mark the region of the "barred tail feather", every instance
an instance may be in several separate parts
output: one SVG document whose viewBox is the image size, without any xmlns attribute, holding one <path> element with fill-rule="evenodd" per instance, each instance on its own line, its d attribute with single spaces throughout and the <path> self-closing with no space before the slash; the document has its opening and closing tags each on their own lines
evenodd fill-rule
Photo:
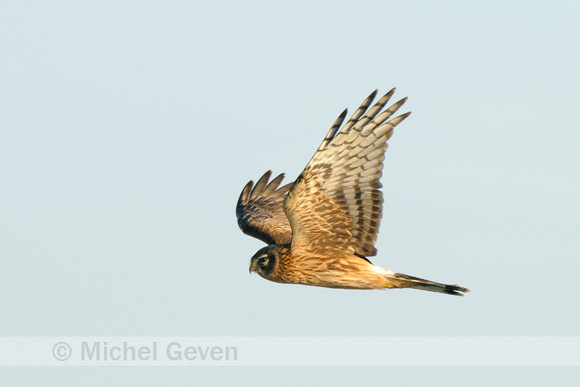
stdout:
<svg viewBox="0 0 580 387">
<path fill-rule="evenodd" d="M 453 295 L 460 296 L 464 296 L 464 293 L 470 292 L 469 289 L 456 285 L 451 285 L 439 283 L 403 274 L 394 272 L 387 276 L 387 287 L 392 288 L 410 288 Z"/>
</svg>

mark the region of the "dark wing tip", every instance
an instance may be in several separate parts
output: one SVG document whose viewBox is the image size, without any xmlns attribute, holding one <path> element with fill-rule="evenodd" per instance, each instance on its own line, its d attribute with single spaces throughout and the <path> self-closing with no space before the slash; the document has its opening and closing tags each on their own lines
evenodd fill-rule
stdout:
<svg viewBox="0 0 580 387">
<path fill-rule="evenodd" d="M 257 182 L 254 188 L 251 193 L 251 198 L 254 198 L 261 195 L 263 192 L 272 173 L 272 171 L 268 170 Z"/>
<path fill-rule="evenodd" d="M 291 182 L 279 188 L 276 192 L 281 194 L 285 194 L 290 190 L 294 183 L 295 182 Z"/>
<path fill-rule="evenodd" d="M 383 97 L 384 98 L 390 99 L 391 96 L 395 93 L 396 89 L 394 86 L 393 88 L 386 93 Z"/>
<path fill-rule="evenodd" d="M 237 207 L 241 206 L 247 203 L 250 197 L 252 189 L 254 183 L 251 179 L 244 187 L 240 195 L 238 200 Z"/>
<path fill-rule="evenodd" d="M 253 181 L 248 182 L 240 195 L 236 208 L 236 215 L 239 228 L 246 234 L 261 240 L 268 244 L 287 243 L 291 241 L 292 233 L 290 224 L 283 210 L 283 202 L 285 195 L 289 190 L 293 183 L 288 184 L 282 187 L 278 188 L 285 176 L 283 172 L 268 183 L 273 171 L 268 170 L 254 185 Z"/>
<path fill-rule="evenodd" d="M 282 173 L 277 176 L 266 186 L 262 195 L 264 196 L 268 196 L 274 192 L 275 192 L 278 187 L 284 178 L 286 174 Z"/>
<path fill-rule="evenodd" d="M 401 121 L 407 118 L 407 117 L 411 115 L 411 114 L 410 110 L 409 112 L 407 112 L 399 116 Z"/>
<path fill-rule="evenodd" d="M 278 188 L 285 177 L 285 173 L 282 173 L 277 176 L 268 183 L 273 171 L 269 170 L 257 181 L 256 185 L 251 179 L 245 186 L 240 195 L 237 203 L 237 207 L 243 206 L 250 202 L 250 200 L 260 198 L 265 198 L 273 194 L 277 196 L 285 194 L 291 187 L 293 183 L 290 183 L 282 187 Z"/>
</svg>

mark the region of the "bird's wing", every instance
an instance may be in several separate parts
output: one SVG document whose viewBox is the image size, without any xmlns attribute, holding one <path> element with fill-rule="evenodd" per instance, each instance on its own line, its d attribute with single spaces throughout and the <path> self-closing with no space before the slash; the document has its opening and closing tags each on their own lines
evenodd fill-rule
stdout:
<svg viewBox="0 0 580 387">
<path fill-rule="evenodd" d="M 246 234 L 259 239 L 270 245 L 277 244 L 290 243 L 292 238 L 292 231 L 287 217 L 283 209 L 283 201 L 293 182 L 278 188 L 284 177 L 282 173 L 268 183 L 270 177 L 272 172 L 268 170 L 258 181 L 254 186 L 253 181 L 248 182 L 241 193 L 236 208 L 236 214 L 239 227 Z"/>
<path fill-rule="evenodd" d="M 363 257 L 376 255 L 376 243 L 382 212 L 383 197 L 379 180 L 382 174 L 384 156 L 387 148 L 387 141 L 393 133 L 393 128 L 407 117 L 411 112 L 389 119 L 405 103 L 406 97 L 382 111 L 394 92 L 394 88 L 386 94 L 367 111 L 376 95 L 376 90 L 367 98 L 340 130 L 339 129 L 346 116 L 346 110 L 342 113 L 333 125 L 312 158 L 294 184 L 285 199 L 284 208 L 292 228 L 292 248 L 302 249 L 324 255 L 331 255 L 333 250 L 340 250 Z"/>
</svg>

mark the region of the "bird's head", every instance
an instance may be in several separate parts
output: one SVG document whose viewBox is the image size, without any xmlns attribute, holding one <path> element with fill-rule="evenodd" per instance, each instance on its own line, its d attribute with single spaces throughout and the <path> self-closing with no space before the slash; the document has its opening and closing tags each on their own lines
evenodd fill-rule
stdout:
<svg viewBox="0 0 580 387">
<path fill-rule="evenodd" d="M 250 273 L 257 272 L 261 277 L 267 278 L 274 270 L 277 262 L 277 258 L 274 252 L 274 246 L 268 246 L 261 249 L 251 258 L 249 270 Z"/>
</svg>

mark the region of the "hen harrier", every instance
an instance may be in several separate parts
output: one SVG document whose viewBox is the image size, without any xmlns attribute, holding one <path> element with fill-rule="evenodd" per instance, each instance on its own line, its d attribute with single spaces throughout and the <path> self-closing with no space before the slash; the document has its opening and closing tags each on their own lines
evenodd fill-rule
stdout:
<svg viewBox="0 0 580 387">
<path fill-rule="evenodd" d="M 300 284 L 333 288 L 362 289 L 410 288 L 463 296 L 469 289 L 455 285 L 442 284 L 394 272 L 372 264 L 366 257 L 377 255 L 376 243 L 382 212 L 383 199 L 380 182 L 387 143 L 393 132 L 393 128 L 409 116 L 410 112 L 389 119 L 405 103 L 406 97 L 382 111 L 394 92 L 393 88 L 368 110 L 377 93 L 376 89 L 341 128 L 347 113 L 346 109 L 336 120 L 312 158 L 295 182 L 278 188 L 284 177 L 283 173 L 269 182 L 271 171 L 266 172 L 255 185 L 250 181 L 241 192 L 236 209 L 238 224 L 244 233 L 266 242 L 269 246 L 260 249 L 251 259 L 250 273 L 254 271 L 267 280 L 282 283 Z"/>
</svg>

